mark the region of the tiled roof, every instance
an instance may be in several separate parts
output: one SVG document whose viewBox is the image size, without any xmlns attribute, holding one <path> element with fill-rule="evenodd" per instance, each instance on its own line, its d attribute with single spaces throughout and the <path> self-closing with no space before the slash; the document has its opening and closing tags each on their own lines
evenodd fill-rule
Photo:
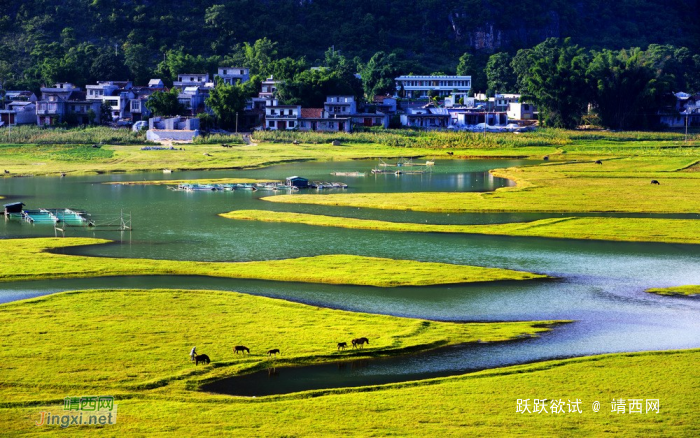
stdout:
<svg viewBox="0 0 700 438">
<path fill-rule="evenodd" d="M 302 108 L 301 111 L 301 118 L 322 118 L 323 113 L 323 109 L 321 108 Z"/>
</svg>

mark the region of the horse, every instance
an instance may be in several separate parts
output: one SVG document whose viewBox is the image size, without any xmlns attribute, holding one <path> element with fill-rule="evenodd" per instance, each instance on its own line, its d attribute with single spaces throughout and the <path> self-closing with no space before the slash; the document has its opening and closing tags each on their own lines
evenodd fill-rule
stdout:
<svg viewBox="0 0 700 438">
<path fill-rule="evenodd" d="M 337 344 L 338 351 L 339 350 L 343 349 L 344 350 L 347 346 L 347 342 L 341 342 Z"/>
<path fill-rule="evenodd" d="M 603 164 L 602 160 L 597 160 L 596 159 L 595 164 L 601 165 Z"/>
<path fill-rule="evenodd" d="M 451 155 L 450 156 L 454 155 L 454 152 L 447 152 L 447 155 Z"/>
<path fill-rule="evenodd" d="M 353 349 L 354 348 L 363 348 L 365 343 L 369 344 L 369 340 L 365 337 L 360 337 L 362 338 L 357 338 L 352 340 Z"/>
<path fill-rule="evenodd" d="M 278 349 L 272 349 L 267 352 L 268 356 L 275 355 L 276 357 L 276 354 L 281 354 L 280 350 Z"/>
<path fill-rule="evenodd" d="M 543 159 L 544 161 L 548 161 L 549 160 L 549 156 L 544 156 Z"/>
<path fill-rule="evenodd" d="M 210 359 L 206 354 L 202 354 L 200 355 L 196 355 L 195 358 L 195 365 L 197 365 L 201 362 L 205 364 L 209 364 L 210 363 Z"/>
<path fill-rule="evenodd" d="M 660 185 L 660 182 L 657 180 L 651 180 L 651 184 L 654 185 Z"/>
<path fill-rule="evenodd" d="M 246 352 L 250 355 L 250 351 L 248 347 L 242 346 L 236 346 L 234 347 L 234 351 L 237 355 L 240 351 L 242 353 Z"/>
</svg>

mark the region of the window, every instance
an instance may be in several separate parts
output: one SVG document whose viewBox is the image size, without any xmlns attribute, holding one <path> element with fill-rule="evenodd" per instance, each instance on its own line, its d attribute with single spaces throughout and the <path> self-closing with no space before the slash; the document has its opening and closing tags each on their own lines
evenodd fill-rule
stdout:
<svg viewBox="0 0 700 438">
<path fill-rule="evenodd" d="M 224 76 L 225 75 L 227 74 L 227 70 L 225 68 L 223 71 Z"/>
<path fill-rule="evenodd" d="M 240 74 L 243 75 L 244 75 L 244 70 L 240 70 Z"/>
<path fill-rule="evenodd" d="M 295 127 L 295 123 L 294 121 L 290 121 L 289 123 L 289 127 L 291 128 Z"/>
<path fill-rule="evenodd" d="M 268 127 L 272 128 L 273 126 L 274 128 L 274 123 L 273 121 L 269 121 L 268 123 Z"/>
</svg>

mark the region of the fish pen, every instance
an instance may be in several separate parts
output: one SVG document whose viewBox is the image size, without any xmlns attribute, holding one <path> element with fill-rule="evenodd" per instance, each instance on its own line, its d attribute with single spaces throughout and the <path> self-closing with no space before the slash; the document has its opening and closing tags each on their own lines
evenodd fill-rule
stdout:
<svg viewBox="0 0 700 438">
<path fill-rule="evenodd" d="M 388 163 L 381 159 L 379 159 L 379 163 L 377 167 L 371 169 L 371 173 L 375 175 L 378 174 L 384 174 L 405 175 L 431 173 L 435 164 L 433 161 L 427 161 L 424 163 L 414 163 L 412 159 L 407 159 L 401 158 L 394 164 Z"/>
</svg>

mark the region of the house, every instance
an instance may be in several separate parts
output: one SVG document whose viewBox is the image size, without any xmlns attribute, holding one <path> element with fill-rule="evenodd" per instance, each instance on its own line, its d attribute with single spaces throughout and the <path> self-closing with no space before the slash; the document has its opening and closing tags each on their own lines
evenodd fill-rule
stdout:
<svg viewBox="0 0 700 438">
<path fill-rule="evenodd" d="M 409 113 L 400 115 L 401 124 L 406 127 L 428 129 L 444 129 L 448 127 L 450 120 L 450 115 L 446 109 L 430 107 L 426 106 L 427 107 L 410 109 Z"/>
<path fill-rule="evenodd" d="M 675 101 L 674 106 L 662 109 L 658 113 L 659 123 L 664 126 L 670 128 L 700 127 L 700 94 L 691 95 L 683 92 L 674 93 Z"/>
<path fill-rule="evenodd" d="M 86 87 L 88 100 L 99 101 L 110 107 L 111 115 L 113 120 L 117 120 L 131 118 L 130 107 L 130 100 L 136 97 L 131 90 L 133 87 L 132 81 L 98 81 L 97 85 L 87 85 Z"/>
<path fill-rule="evenodd" d="M 468 93 L 471 89 L 471 76 L 428 75 L 420 76 L 410 76 L 402 76 L 395 78 L 396 93 L 398 97 L 415 98 L 427 98 L 432 92 L 439 96 L 447 96 L 454 92 Z"/>
<path fill-rule="evenodd" d="M 290 176 L 292 177 L 287 177 L 286 180 L 285 185 L 291 187 L 304 188 L 309 188 L 308 179 L 297 176 Z"/>
<path fill-rule="evenodd" d="M 166 87 L 161 79 L 150 79 L 148 84 L 148 88 L 163 89 Z"/>
<path fill-rule="evenodd" d="M 514 102 L 510 102 L 507 107 L 506 111 L 508 119 L 517 120 L 532 120 L 536 118 L 535 111 L 536 113 L 536 107 L 532 104 L 528 103 Z"/>
<path fill-rule="evenodd" d="M 29 101 L 13 101 L 6 105 L 5 109 L 0 110 L 0 121 L 3 122 L 3 126 L 27 124 L 33 124 L 36 120 L 36 103 Z"/>
<path fill-rule="evenodd" d="M 444 105 L 446 108 L 457 107 L 462 107 L 473 108 L 475 105 L 475 98 L 469 96 L 465 93 L 453 93 L 444 99 Z"/>
<path fill-rule="evenodd" d="M 26 90 L 7 90 L 5 94 L 5 100 L 14 102 L 18 101 L 35 102 L 38 100 L 36 96 L 33 92 Z"/>
<path fill-rule="evenodd" d="M 328 117 L 328 114 L 321 108 L 301 108 L 301 116 L 298 120 L 298 130 L 303 131 L 336 132 L 342 131 L 347 132 L 351 132 L 352 128 L 352 120 L 348 117 Z"/>
<path fill-rule="evenodd" d="M 191 142 L 195 137 L 199 135 L 199 118 L 190 118 L 177 116 L 170 118 L 153 117 L 149 119 L 149 128 L 147 132 L 147 140 L 152 141 L 170 140 L 175 141 Z"/>
<path fill-rule="evenodd" d="M 184 88 L 178 96 L 178 100 L 185 108 L 188 114 L 193 115 L 201 113 L 205 111 L 205 101 L 209 94 L 209 90 L 198 86 L 189 86 Z"/>
<path fill-rule="evenodd" d="M 148 86 L 135 87 L 131 89 L 132 93 L 136 96 L 128 102 L 130 106 L 129 111 L 131 114 L 132 121 L 147 120 L 151 115 L 151 111 L 147 108 L 146 103 L 154 92 L 167 92 L 168 90 L 160 79 L 151 79 Z"/>
<path fill-rule="evenodd" d="M 381 112 L 374 113 L 356 113 L 352 115 L 352 121 L 354 124 L 366 127 L 371 127 L 380 126 L 387 129 L 389 128 L 390 116 Z"/>
<path fill-rule="evenodd" d="M 198 73 L 196 74 L 178 74 L 178 80 L 173 82 L 173 86 L 178 89 L 183 90 L 188 87 L 198 87 L 202 89 L 210 89 L 214 87 L 214 84 L 210 77 L 208 73 Z"/>
<path fill-rule="evenodd" d="M 267 106 L 265 109 L 265 123 L 264 128 L 272 130 L 290 130 L 298 128 L 297 122 L 301 115 L 301 106 L 297 105 L 278 105 L 276 99 L 274 102 L 274 106 Z"/>
<path fill-rule="evenodd" d="M 249 81 L 249 69 L 241 67 L 218 67 L 218 73 L 214 76 L 221 78 L 225 84 L 235 84 L 238 82 L 243 83 Z"/>
<path fill-rule="evenodd" d="M 87 99 L 85 93 L 80 89 L 69 83 L 58 83 L 51 87 L 41 87 L 41 100 L 36 102 L 36 120 L 38 125 L 52 125 L 63 122 L 80 124 L 99 123 L 101 111 L 101 100 Z"/>
<path fill-rule="evenodd" d="M 450 126 L 459 129 L 475 130 L 482 129 L 487 129 L 487 126 L 498 127 L 505 127 L 508 123 L 508 115 L 504 112 L 489 112 L 466 109 L 464 110 L 460 110 L 450 111 L 450 115 L 451 121 Z"/>
<path fill-rule="evenodd" d="M 374 96 L 373 102 L 378 110 L 385 114 L 394 114 L 397 110 L 397 101 L 395 98 L 388 96 Z"/>
<path fill-rule="evenodd" d="M 337 117 L 335 116 L 345 117 L 349 116 L 357 112 L 357 108 L 354 96 L 327 96 L 324 105 L 324 110 L 329 117 Z"/>
</svg>

